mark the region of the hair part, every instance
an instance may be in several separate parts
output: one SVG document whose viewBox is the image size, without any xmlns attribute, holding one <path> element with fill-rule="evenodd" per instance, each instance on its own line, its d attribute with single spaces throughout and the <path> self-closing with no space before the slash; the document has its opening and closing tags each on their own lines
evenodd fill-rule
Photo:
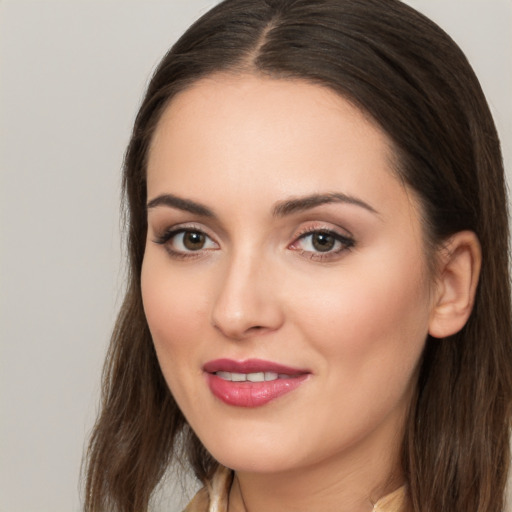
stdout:
<svg viewBox="0 0 512 512">
<path fill-rule="evenodd" d="M 199 480 L 207 480 L 218 465 L 188 426 L 167 387 L 160 370 L 142 306 L 140 279 L 146 236 L 146 168 L 152 137 L 166 106 L 179 93 L 201 79 L 220 72 L 257 73 L 276 78 L 308 80 L 334 90 L 372 118 L 393 142 L 399 178 L 419 197 L 424 217 L 425 235 L 431 247 L 437 247 L 451 235 L 465 229 L 477 234 L 482 248 L 483 262 L 473 313 L 461 332 L 443 340 L 428 338 L 421 363 L 416 392 L 405 428 L 402 461 L 415 511 L 458 512 L 502 512 L 509 459 L 509 436 L 512 396 L 512 331 L 508 255 L 508 219 L 503 167 L 497 133 L 480 85 L 462 51 L 436 24 L 397 0 L 226 0 L 193 24 L 162 60 L 151 81 L 139 111 L 125 158 L 123 181 L 128 226 L 127 237 L 130 268 L 126 296 L 118 318 L 104 370 L 101 412 L 93 432 L 88 453 L 85 511 L 146 512 L 151 494 L 173 457 L 185 452 Z"/>
</svg>

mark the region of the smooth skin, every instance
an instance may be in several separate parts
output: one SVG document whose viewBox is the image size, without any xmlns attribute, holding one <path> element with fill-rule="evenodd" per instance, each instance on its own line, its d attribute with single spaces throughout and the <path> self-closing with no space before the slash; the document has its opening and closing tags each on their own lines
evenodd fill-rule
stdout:
<svg viewBox="0 0 512 512">
<path fill-rule="evenodd" d="M 399 458 L 403 428 L 427 334 L 442 337 L 460 330 L 470 313 L 479 271 L 480 251 L 476 237 L 467 231 L 454 235 L 436 255 L 426 254 L 420 208 L 414 193 L 396 177 L 391 140 L 366 115 L 331 90 L 299 80 L 274 79 L 253 75 L 220 74 L 201 80 L 174 98 L 164 113 L 154 134 L 148 162 L 148 234 L 142 273 L 143 305 L 165 379 L 191 427 L 216 459 L 237 472 L 230 498 L 230 512 L 371 511 L 372 503 L 404 483 Z M 229 406 L 211 394 L 202 368 L 206 362 L 221 358 L 241 360 L 256 358 L 310 371 L 309 377 L 297 389 L 259 408 Z M 429 258 L 436 260 L 436 275 L 429 275 Z"/>
</svg>

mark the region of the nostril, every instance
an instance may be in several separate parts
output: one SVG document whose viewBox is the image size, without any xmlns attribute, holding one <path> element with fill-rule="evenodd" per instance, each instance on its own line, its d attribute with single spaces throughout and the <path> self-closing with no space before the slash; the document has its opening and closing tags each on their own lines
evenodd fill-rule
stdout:
<svg viewBox="0 0 512 512">
<path fill-rule="evenodd" d="M 265 327 L 263 326 L 252 326 L 254 327 L 250 327 L 247 331 L 248 333 L 253 332 L 259 332 L 265 330 Z"/>
</svg>

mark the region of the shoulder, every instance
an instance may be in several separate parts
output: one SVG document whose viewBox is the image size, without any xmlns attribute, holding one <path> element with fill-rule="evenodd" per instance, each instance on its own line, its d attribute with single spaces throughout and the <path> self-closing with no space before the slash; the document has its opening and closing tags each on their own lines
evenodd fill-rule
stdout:
<svg viewBox="0 0 512 512">
<path fill-rule="evenodd" d="M 209 506 L 209 497 L 207 488 L 204 487 L 197 492 L 197 493 L 184 510 L 183 512 L 208 512 Z"/>
<path fill-rule="evenodd" d="M 186 507 L 183 512 L 227 512 L 227 508 L 229 492 L 233 478 L 233 472 L 229 469 L 222 466 L 219 466 L 212 479 L 206 486 L 199 490 L 190 503 Z"/>
<path fill-rule="evenodd" d="M 407 486 L 404 485 L 390 494 L 380 499 L 374 506 L 372 512 L 408 512 L 410 509 L 410 503 L 409 499 Z"/>
</svg>

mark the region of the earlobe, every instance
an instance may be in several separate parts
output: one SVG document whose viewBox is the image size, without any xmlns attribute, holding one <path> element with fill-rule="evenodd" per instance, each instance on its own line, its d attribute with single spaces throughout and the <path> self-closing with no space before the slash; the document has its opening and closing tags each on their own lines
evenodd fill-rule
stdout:
<svg viewBox="0 0 512 512">
<path fill-rule="evenodd" d="M 438 338 L 443 338 L 454 334 L 461 330 L 467 321 L 472 310 L 478 282 L 481 264 L 481 246 L 475 233 L 471 231 L 462 231 L 453 235 L 440 250 L 438 257 L 437 282 L 429 325 L 429 335 Z"/>
</svg>

